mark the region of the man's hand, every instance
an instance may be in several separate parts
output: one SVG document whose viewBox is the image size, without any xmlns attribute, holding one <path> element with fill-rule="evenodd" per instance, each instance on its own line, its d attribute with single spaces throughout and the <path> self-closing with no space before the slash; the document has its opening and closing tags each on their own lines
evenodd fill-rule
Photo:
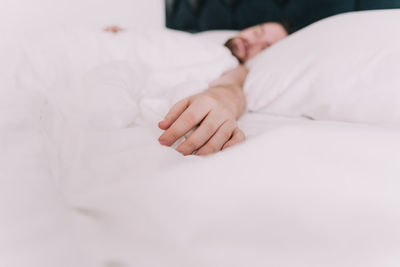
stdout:
<svg viewBox="0 0 400 267">
<path fill-rule="evenodd" d="M 173 145 L 176 141 L 194 129 L 194 130 L 184 142 L 178 146 L 177 151 L 185 155 L 208 155 L 222 150 L 239 143 L 245 140 L 245 134 L 238 128 L 236 120 L 241 116 L 245 108 L 245 99 L 242 90 L 243 83 L 248 71 L 243 67 L 239 67 L 225 74 L 213 84 L 216 84 L 204 92 L 184 99 L 174 105 L 166 116 L 164 120 L 159 123 L 159 128 L 165 131 L 158 140 L 162 145 L 169 146 Z M 217 85 L 219 81 L 223 84 Z"/>
<path fill-rule="evenodd" d="M 190 155 L 194 153 L 197 155 L 206 155 L 211 154 L 241 142 L 245 139 L 244 133 L 237 127 L 235 116 L 229 109 L 214 96 L 208 92 L 206 92 L 185 99 L 177 103 L 170 111 L 167 115 L 165 120 L 159 123 L 159 127 L 165 131 L 163 135 L 159 138 L 159 142 L 163 145 L 170 146 L 198 125 L 199 126 L 176 150 L 184 155 Z"/>
</svg>

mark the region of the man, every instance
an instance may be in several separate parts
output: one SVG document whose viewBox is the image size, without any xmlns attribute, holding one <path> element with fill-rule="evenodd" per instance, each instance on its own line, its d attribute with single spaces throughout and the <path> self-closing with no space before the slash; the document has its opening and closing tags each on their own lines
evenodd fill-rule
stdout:
<svg viewBox="0 0 400 267">
<path fill-rule="evenodd" d="M 234 69 L 223 74 L 220 78 L 213 82 L 205 92 L 192 96 L 181 101 L 174 105 L 166 116 L 164 120 L 159 123 L 159 128 L 165 131 L 158 140 L 163 145 L 170 146 L 193 129 L 195 129 L 185 141 L 177 147 L 177 151 L 185 155 L 208 155 L 219 151 L 240 143 L 245 140 L 245 134 L 237 127 L 237 121 L 245 111 L 246 102 L 243 90 L 243 86 L 248 72 L 246 68 L 243 64 L 288 35 L 284 27 L 278 23 L 267 23 L 248 28 L 238 33 L 238 35 L 227 41 L 225 45 L 229 48 L 234 56 L 238 59 L 241 64 Z"/>
<path fill-rule="evenodd" d="M 240 32 L 233 38 L 227 41 L 225 45 L 238 60 L 241 64 L 235 68 L 225 73 L 215 81 L 211 83 L 207 90 L 199 94 L 183 99 L 173 106 L 168 113 L 163 121 L 159 122 L 159 126 L 164 132 L 159 139 L 160 145 L 172 146 L 177 140 L 186 135 L 193 130 L 183 143 L 178 146 L 176 150 L 184 155 L 196 155 L 205 156 L 219 151 L 245 141 L 245 134 L 237 127 L 237 121 L 245 111 L 246 103 L 245 97 L 243 91 L 243 86 L 248 72 L 246 68 L 243 64 L 288 35 L 284 27 L 278 23 L 266 23 L 248 28 Z M 118 27 L 108 27 L 105 31 L 117 33 L 123 30 Z"/>
</svg>

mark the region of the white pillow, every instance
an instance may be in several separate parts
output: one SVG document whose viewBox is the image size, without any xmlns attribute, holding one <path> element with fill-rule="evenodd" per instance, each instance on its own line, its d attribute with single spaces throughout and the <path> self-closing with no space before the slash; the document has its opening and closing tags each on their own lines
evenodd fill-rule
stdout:
<svg viewBox="0 0 400 267">
<path fill-rule="evenodd" d="M 358 12 L 335 16 L 319 22 L 292 35 L 264 52 L 247 64 L 250 71 L 245 87 L 247 95 L 249 110 L 254 111 L 296 117 L 300 116 L 322 120 L 337 120 L 353 122 L 400 125 L 400 34 L 394 27 L 400 24 L 400 10 Z"/>
</svg>

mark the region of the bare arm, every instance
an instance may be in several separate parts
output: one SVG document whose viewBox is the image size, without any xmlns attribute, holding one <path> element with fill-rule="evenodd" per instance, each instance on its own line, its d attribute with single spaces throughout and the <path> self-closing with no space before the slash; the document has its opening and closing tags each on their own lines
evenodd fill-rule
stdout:
<svg viewBox="0 0 400 267">
<path fill-rule="evenodd" d="M 210 84 L 210 87 L 205 91 L 199 94 L 183 99 L 173 106 L 166 116 L 164 120 L 159 123 L 159 127 L 166 131 L 160 136 L 159 141 L 162 145 L 171 146 L 180 138 L 186 134 L 195 127 L 199 126 L 176 150 L 185 155 L 190 155 L 194 153 L 197 155 L 207 155 L 227 148 L 245 140 L 245 134 L 238 128 L 236 120 L 245 112 L 246 102 L 243 90 L 243 85 L 248 72 L 244 66 L 239 66 L 222 75 L 222 76 Z"/>
</svg>

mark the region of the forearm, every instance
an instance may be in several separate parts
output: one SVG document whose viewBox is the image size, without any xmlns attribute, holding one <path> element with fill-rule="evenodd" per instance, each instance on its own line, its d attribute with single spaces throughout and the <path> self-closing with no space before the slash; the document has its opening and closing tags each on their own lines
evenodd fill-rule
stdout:
<svg viewBox="0 0 400 267">
<path fill-rule="evenodd" d="M 244 113 L 246 106 L 246 101 L 244 93 L 243 88 L 248 71 L 244 66 L 241 65 L 225 73 L 220 77 L 216 80 L 211 83 L 209 88 L 207 91 L 213 95 L 217 99 L 230 109 L 237 120 Z"/>
<path fill-rule="evenodd" d="M 238 65 L 237 67 L 233 69 L 226 72 L 217 79 L 210 84 L 210 86 L 223 85 L 234 85 L 238 86 L 242 88 L 246 79 L 248 72 L 247 68 L 243 65 Z"/>
</svg>

